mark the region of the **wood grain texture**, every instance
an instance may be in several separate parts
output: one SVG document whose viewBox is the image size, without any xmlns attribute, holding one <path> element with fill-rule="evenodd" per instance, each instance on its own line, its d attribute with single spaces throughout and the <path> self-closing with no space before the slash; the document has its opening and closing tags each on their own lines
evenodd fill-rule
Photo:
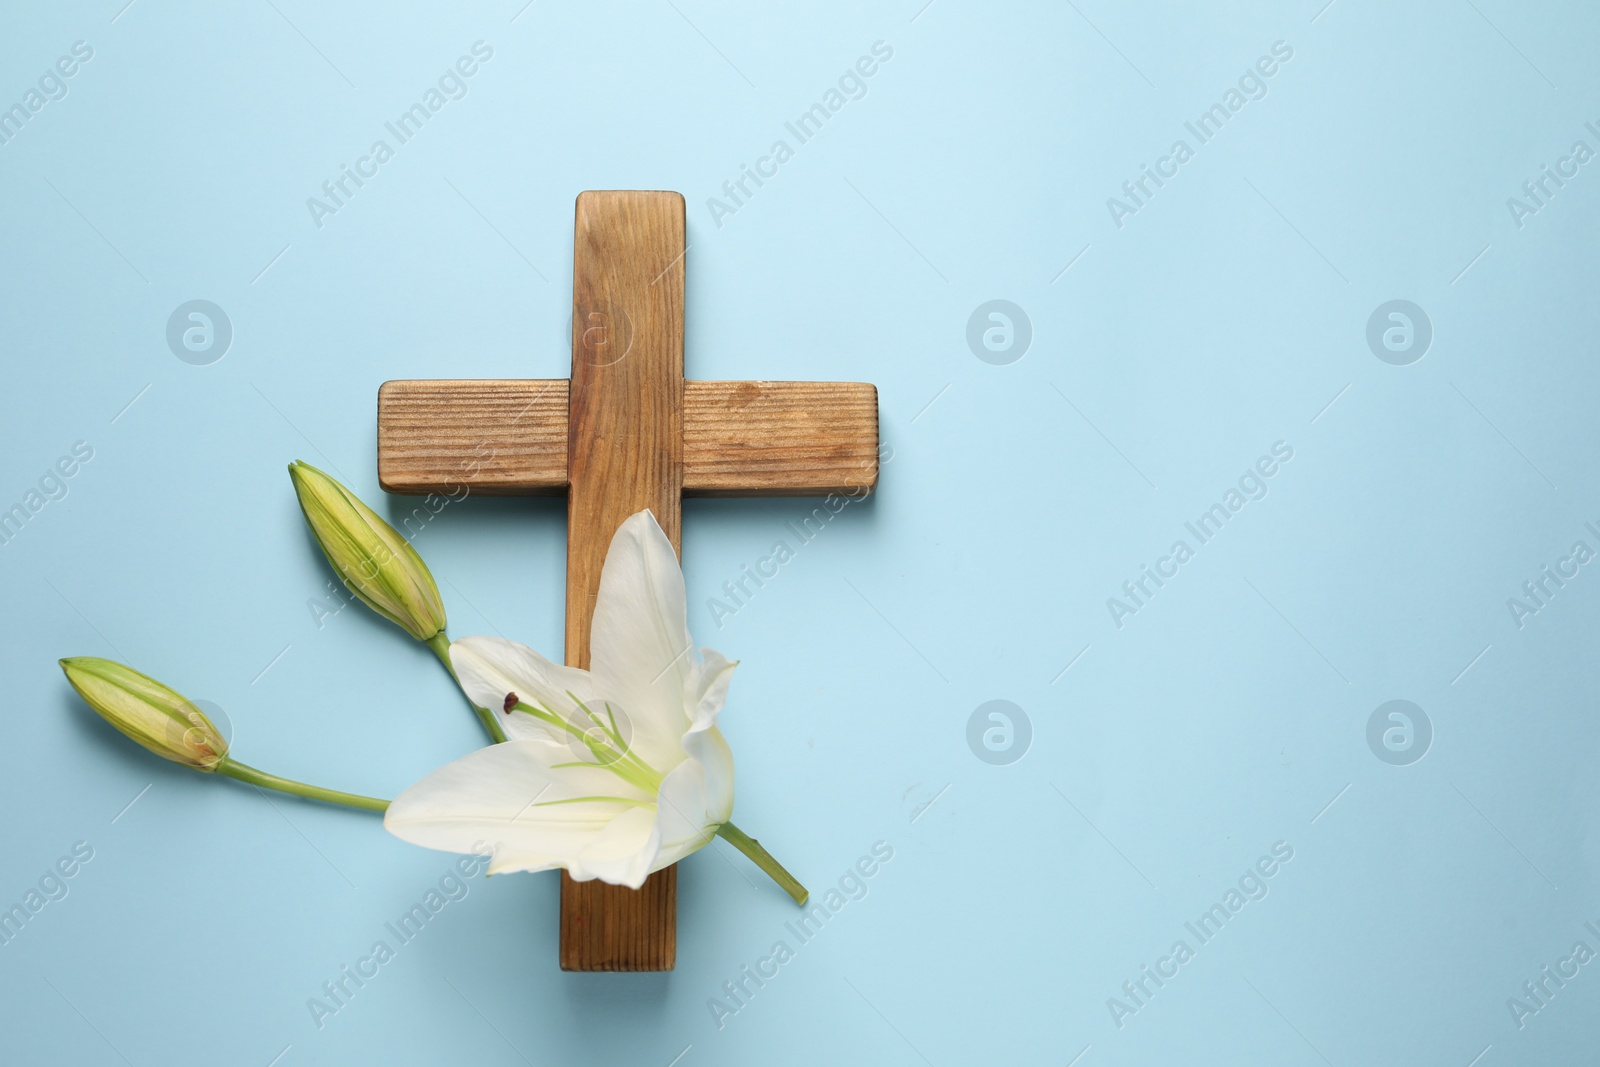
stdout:
<svg viewBox="0 0 1600 1067">
<path fill-rule="evenodd" d="M 683 399 L 683 487 L 685 495 L 704 496 L 860 494 L 876 485 L 878 470 L 878 416 L 876 387 L 857 382 L 687 381 Z M 379 478 L 384 490 L 396 493 L 447 492 L 466 484 L 483 494 L 543 495 L 564 492 L 568 479 L 569 381 L 561 380 L 490 380 L 390 381 L 380 387 L 378 412 Z"/>
<path fill-rule="evenodd" d="M 569 396 L 566 663 L 588 669 L 590 625 L 604 560 L 613 534 L 630 515 L 648 507 L 681 554 L 681 500 L 683 488 L 683 350 L 685 211 L 683 196 L 670 192 L 582 192 L 575 210 L 573 369 Z M 651 876 L 639 891 L 595 881 L 577 882 L 562 872 L 560 966 L 570 970 L 668 970 L 675 963 L 676 869 L 668 868 Z"/>
<path fill-rule="evenodd" d="M 487 380 L 389 381 L 380 386 L 378 400 L 378 468 L 381 487 L 392 493 L 449 493 L 467 484 L 473 492 L 494 495 L 539 495 L 565 492 L 568 478 L 568 381 L 558 380 Z"/>
<path fill-rule="evenodd" d="M 684 393 L 684 493 L 697 496 L 804 496 L 848 491 L 859 495 L 876 485 L 878 472 L 878 420 L 876 388 L 870 384 L 830 382 L 689 381 Z"/>
</svg>

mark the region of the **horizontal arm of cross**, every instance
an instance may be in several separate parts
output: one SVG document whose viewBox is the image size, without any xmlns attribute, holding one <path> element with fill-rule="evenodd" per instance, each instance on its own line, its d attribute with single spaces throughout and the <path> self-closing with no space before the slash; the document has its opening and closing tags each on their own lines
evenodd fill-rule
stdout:
<svg viewBox="0 0 1600 1067">
<path fill-rule="evenodd" d="M 878 479 L 877 389 L 871 384 L 831 382 L 686 381 L 683 416 L 683 492 L 692 496 L 798 496 L 869 492 Z M 540 495 L 564 493 L 568 483 L 568 379 L 545 380 L 395 380 L 382 384 L 378 402 L 379 480 L 385 491 L 406 494 L 455 491 L 463 486 L 490 495 Z"/>
</svg>

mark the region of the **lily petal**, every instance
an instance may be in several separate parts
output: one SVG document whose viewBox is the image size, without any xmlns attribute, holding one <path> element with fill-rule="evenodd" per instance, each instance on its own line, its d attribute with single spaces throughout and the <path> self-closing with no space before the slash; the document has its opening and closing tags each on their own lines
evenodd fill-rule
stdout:
<svg viewBox="0 0 1600 1067">
<path fill-rule="evenodd" d="M 664 779 L 658 797 L 660 850 L 651 868 L 656 871 L 678 861 L 709 843 L 719 826 L 731 817 L 734 779 L 731 751 L 718 729 L 713 725 L 685 736 L 684 744 L 690 756 Z"/>
<path fill-rule="evenodd" d="M 691 692 L 692 723 L 680 741 L 689 762 L 701 766 L 703 773 L 703 809 L 708 820 L 718 825 L 730 819 L 733 807 L 735 774 L 731 749 L 716 723 L 722 709 L 736 663 L 709 649 L 704 649 Z"/>
<path fill-rule="evenodd" d="M 588 702 L 594 694 L 589 672 L 553 663 L 529 647 L 498 637 L 477 636 L 458 639 L 450 645 L 450 658 L 462 688 L 473 702 L 488 709 L 497 717 L 511 740 L 556 740 L 564 743 L 571 738 L 525 713 L 501 714 L 506 694 L 514 692 L 530 704 L 541 704 L 570 722 L 581 724 L 586 720 L 568 693 Z"/>
<path fill-rule="evenodd" d="M 660 835 L 656 810 L 646 807 L 634 807 L 622 812 L 585 846 L 575 862 L 566 866 L 569 874 L 575 881 L 585 881 L 597 878 L 609 883 L 637 889 L 654 869 L 653 863 L 659 851 Z"/>
<path fill-rule="evenodd" d="M 700 764 L 704 768 L 705 782 L 704 800 L 706 817 L 719 825 L 731 819 L 734 803 L 735 769 L 730 746 L 721 731 L 713 725 L 704 730 L 692 732 L 684 737 L 683 744 L 692 761 Z"/>
<path fill-rule="evenodd" d="M 696 664 L 686 680 L 685 705 L 690 714 L 689 730 L 699 729 L 714 723 L 725 702 L 736 661 L 730 661 L 714 650 L 706 648 L 701 650 L 703 658 Z"/>
<path fill-rule="evenodd" d="M 685 586 L 677 555 L 652 513 L 647 510 L 632 515 L 622 523 L 611 541 L 603 568 L 591 629 L 590 668 L 596 692 L 618 703 L 627 713 L 634 729 L 634 747 L 663 774 L 683 758 L 678 741 L 689 725 L 682 699 L 695 668 L 692 642 L 688 631 Z"/>
<path fill-rule="evenodd" d="M 428 848 L 467 854 L 488 843 L 495 850 L 489 873 L 562 867 L 590 871 L 588 877 L 631 874 L 640 865 L 645 872 L 657 853 L 650 831 L 654 824 L 654 799 L 599 766 L 556 766 L 573 762 L 567 746 L 541 741 L 523 740 L 482 748 L 437 770 L 396 797 L 385 815 L 384 827 L 401 839 Z M 648 814 L 650 827 L 639 833 L 638 811 Z M 602 840 L 607 844 L 587 860 L 585 853 Z M 630 858 L 625 849 L 631 846 L 641 855 Z M 626 821 L 613 832 L 611 825 L 626 816 Z M 615 800 L 585 799 L 609 796 Z"/>
</svg>

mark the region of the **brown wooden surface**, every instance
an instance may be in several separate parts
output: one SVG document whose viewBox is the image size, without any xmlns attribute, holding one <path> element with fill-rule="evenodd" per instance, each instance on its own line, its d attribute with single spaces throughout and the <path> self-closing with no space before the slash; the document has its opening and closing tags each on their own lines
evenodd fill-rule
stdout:
<svg viewBox="0 0 1600 1067">
<path fill-rule="evenodd" d="M 686 496 L 802 495 L 858 491 L 876 484 L 878 447 L 877 394 L 871 384 L 842 382 L 687 381 L 683 399 L 683 486 Z M 451 492 L 467 482 L 480 494 L 540 495 L 564 492 L 568 476 L 568 380 L 491 380 L 389 381 L 379 391 L 379 479 L 385 490 L 400 493 Z"/>
<path fill-rule="evenodd" d="M 684 417 L 684 492 L 696 496 L 786 495 L 799 496 L 851 491 L 876 485 L 878 466 L 877 390 L 871 384 L 831 382 L 691 381 L 686 383 Z"/>
<path fill-rule="evenodd" d="M 625 519 L 648 507 L 677 551 L 681 551 L 681 502 L 683 487 L 683 366 L 685 211 L 682 195 L 668 192 L 585 192 L 578 197 L 575 223 L 573 365 L 569 399 L 566 663 L 587 670 L 593 606 L 610 540 Z M 639 892 L 593 880 L 579 883 L 562 872 L 560 966 L 573 970 L 667 970 L 675 963 L 676 869 L 654 873 Z"/>
<path fill-rule="evenodd" d="M 587 668 L 589 629 L 601 568 L 612 534 L 626 517 L 648 506 L 681 553 L 681 495 L 814 495 L 871 490 L 878 477 L 878 425 L 875 387 L 857 383 L 683 381 L 683 343 L 685 222 L 682 196 L 665 192 L 586 192 L 578 197 L 575 227 L 573 377 L 569 380 L 388 381 L 379 389 L 378 464 L 382 487 L 396 493 L 454 492 L 464 485 L 478 493 L 528 495 L 570 492 L 566 662 Z M 569 970 L 664 970 L 675 962 L 676 870 L 671 867 L 651 877 L 639 891 L 562 877 L 560 965 Z"/>
<path fill-rule="evenodd" d="M 568 381 L 558 380 L 392 380 L 380 386 L 378 400 L 378 468 L 381 487 L 395 493 L 452 493 L 465 484 L 475 493 L 507 495 L 559 494 L 565 491 L 568 478 Z"/>
</svg>

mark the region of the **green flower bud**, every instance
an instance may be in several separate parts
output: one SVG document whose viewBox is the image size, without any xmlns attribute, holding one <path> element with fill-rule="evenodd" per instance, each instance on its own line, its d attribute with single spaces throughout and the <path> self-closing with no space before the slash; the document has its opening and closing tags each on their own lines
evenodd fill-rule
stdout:
<svg viewBox="0 0 1600 1067">
<path fill-rule="evenodd" d="M 417 639 L 425 642 L 444 631 L 447 617 L 434 580 L 422 559 L 403 536 L 337 481 L 313 467 L 297 460 L 288 467 L 303 513 L 326 558 L 351 592 L 375 611 L 400 626 Z"/>
<path fill-rule="evenodd" d="M 170 760 L 203 771 L 212 772 L 227 759 L 228 744 L 216 727 L 195 705 L 180 694 L 130 667 L 97 657 L 76 657 L 59 660 L 68 681 L 91 708 L 125 735 L 151 751 Z"/>
</svg>

